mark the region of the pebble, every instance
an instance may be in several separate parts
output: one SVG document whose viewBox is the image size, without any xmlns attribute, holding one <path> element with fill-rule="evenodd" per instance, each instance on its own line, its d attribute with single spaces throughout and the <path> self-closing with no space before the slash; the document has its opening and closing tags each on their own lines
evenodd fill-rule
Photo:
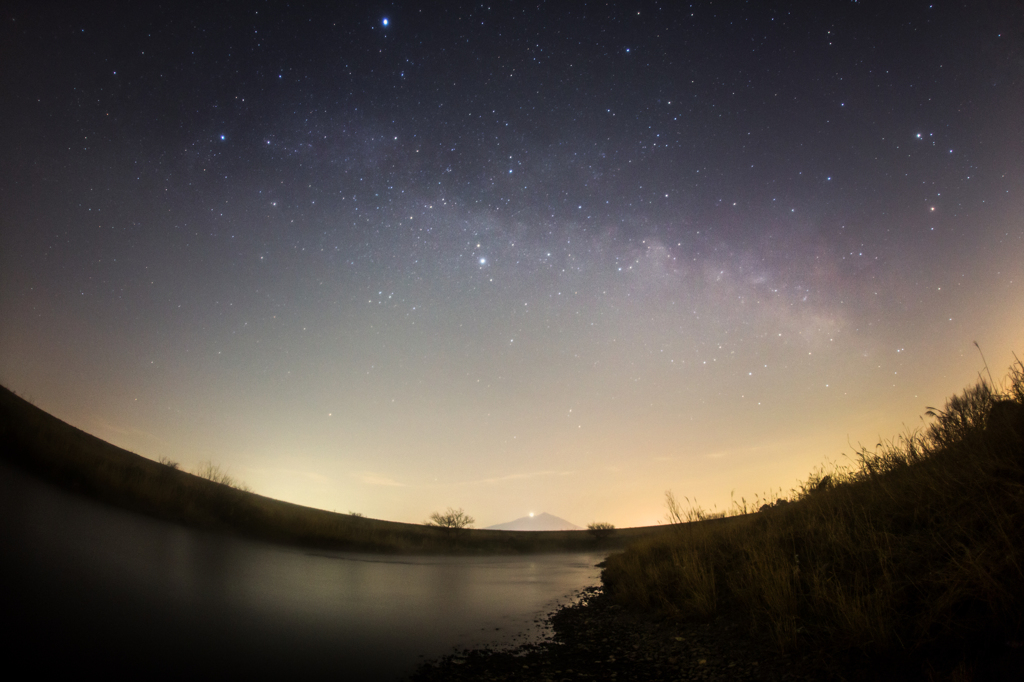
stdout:
<svg viewBox="0 0 1024 682">
<path fill-rule="evenodd" d="M 550 640 L 509 649 L 488 649 L 468 650 L 425 663 L 411 676 L 415 682 L 474 680 L 539 680 L 555 682 L 579 680 L 609 680 L 641 682 L 695 680 L 763 680 L 767 682 L 798 682 L 836 679 L 823 662 L 812 656 L 803 657 L 781 654 L 766 643 L 756 641 L 744 633 L 743 629 L 721 618 L 709 623 L 690 623 L 656 619 L 645 613 L 631 611 L 611 602 L 599 587 L 591 587 L 582 591 L 574 602 L 547 616 L 554 634 Z"/>
</svg>

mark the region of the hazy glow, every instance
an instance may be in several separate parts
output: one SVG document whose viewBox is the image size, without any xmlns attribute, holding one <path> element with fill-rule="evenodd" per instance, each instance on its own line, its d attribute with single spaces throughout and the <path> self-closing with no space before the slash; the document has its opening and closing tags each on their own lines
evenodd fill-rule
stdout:
<svg viewBox="0 0 1024 682">
<path fill-rule="evenodd" d="M 543 510 L 576 523 L 652 524 L 663 518 L 666 488 L 708 507 L 789 488 L 822 462 L 917 426 L 923 411 L 975 380 L 982 366 L 975 339 L 997 378 L 1024 347 L 1024 132 L 1019 114 L 1024 78 L 1009 35 L 1021 35 L 1020 14 L 842 4 L 804 14 L 707 6 L 642 13 L 578 7 L 395 9 L 399 22 L 340 7 L 313 13 L 277 5 L 230 19 L 202 4 L 173 15 L 142 9 L 127 23 L 84 8 L 54 17 L 14 11 L 2 30 L 6 49 L 0 247 L 0 381 L 72 424 L 150 458 L 171 457 L 187 468 L 210 459 L 266 496 L 379 518 L 422 523 L 432 511 L 462 507 L 482 528 Z"/>
</svg>

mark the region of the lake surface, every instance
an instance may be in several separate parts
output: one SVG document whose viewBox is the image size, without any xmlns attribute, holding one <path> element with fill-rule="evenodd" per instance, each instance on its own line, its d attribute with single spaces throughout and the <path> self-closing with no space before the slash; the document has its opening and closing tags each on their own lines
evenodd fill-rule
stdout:
<svg viewBox="0 0 1024 682">
<path fill-rule="evenodd" d="M 18 634 L 2 643 L 10 656 L 32 660 L 37 669 L 83 670 L 99 666 L 146 673 L 305 674 L 357 679 L 403 679 L 422 661 L 463 648 L 523 643 L 546 635 L 535 622 L 584 587 L 599 583 L 601 553 L 496 557 L 420 557 L 308 551 L 203 533 L 112 508 L 57 489 L 0 463 L 0 603 L 6 623 L 15 625 Z"/>
</svg>

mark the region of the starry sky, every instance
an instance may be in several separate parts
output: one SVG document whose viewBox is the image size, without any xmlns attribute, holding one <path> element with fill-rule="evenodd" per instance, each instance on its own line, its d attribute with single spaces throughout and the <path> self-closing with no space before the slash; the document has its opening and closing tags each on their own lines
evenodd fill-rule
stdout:
<svg viewBox="0 0 1024 682">
<path fill-rule="evenodd" d="M 1024 348 L 1024 16 L 1020 2 L 840 2 L 806 3 L 171 3 L 40 8 L 34 3 L 5 3 L 0 38 L 0 382 L 71 424 L 149 458 L 169 457 L 189 469 L 210 460 L 263 495 L 332 510 L 415 523 L 448 506 L 462 507 L 484 526 L 546 511 L 573 521 L 652 526 L 665 518 L 665 490 L 713 509 L 790 489 L 818 466 L 922 425 L 921 414 L 975 381 L 986 363 L 998 379 Z"/>
</svg>

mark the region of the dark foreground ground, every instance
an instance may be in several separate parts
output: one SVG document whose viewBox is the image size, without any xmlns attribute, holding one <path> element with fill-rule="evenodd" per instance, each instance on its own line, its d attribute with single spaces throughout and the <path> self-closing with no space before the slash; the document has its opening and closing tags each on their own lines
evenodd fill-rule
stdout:
<svg viewBox="0 0 1024 682">
<path fill-rule="evenodd" d="M 610 603 L 598 586 L 583 591 L 577 601 L 549 615 L 553 635 L 550 640 L 507 651 L 477 650 L 455 654 L 422 666 L 412 678 L 417 681 L 450 680 L 582 680 L 592 679 L 639 680 L 819 680 L 827 670 L 814 657 L 784 656 L 752 641 L 737 629 L 722 621 L 705 624 L 682 624 L 665 621 L 658 622 Z"/>
<path fill-rule="evenodd" d="M 782 654 L 769 643 L 752 638 L 745 628 L 721 618 L 709 623 L 686 623 L 653 619 L 647 614 L 629 612 L 612 603 L 598 586 L 585 589 L 575 602 L 547 616 L 554 634 L 546 641 L 509 650 L 473 650 L 454 654 L 422 665 L 411 678 L 416 682 L 460 680 L 532 680 L 553 682 L 583 680 L 650 681 L 673 680 L 754 680 L 772 682 L 898 680 L 945 680 L 963 682 L 1024 680 L 1024 649 L 1019 642 L 991 643 L 990 651 L 980 652 L 974 646 L 972 655 L 966 656 L 956 646 L 935 652 L 932 658 L 909 660 L 899 658 L 867 660 L 854 654 L 832 656 L 816 651 Z"/>
</svg>

